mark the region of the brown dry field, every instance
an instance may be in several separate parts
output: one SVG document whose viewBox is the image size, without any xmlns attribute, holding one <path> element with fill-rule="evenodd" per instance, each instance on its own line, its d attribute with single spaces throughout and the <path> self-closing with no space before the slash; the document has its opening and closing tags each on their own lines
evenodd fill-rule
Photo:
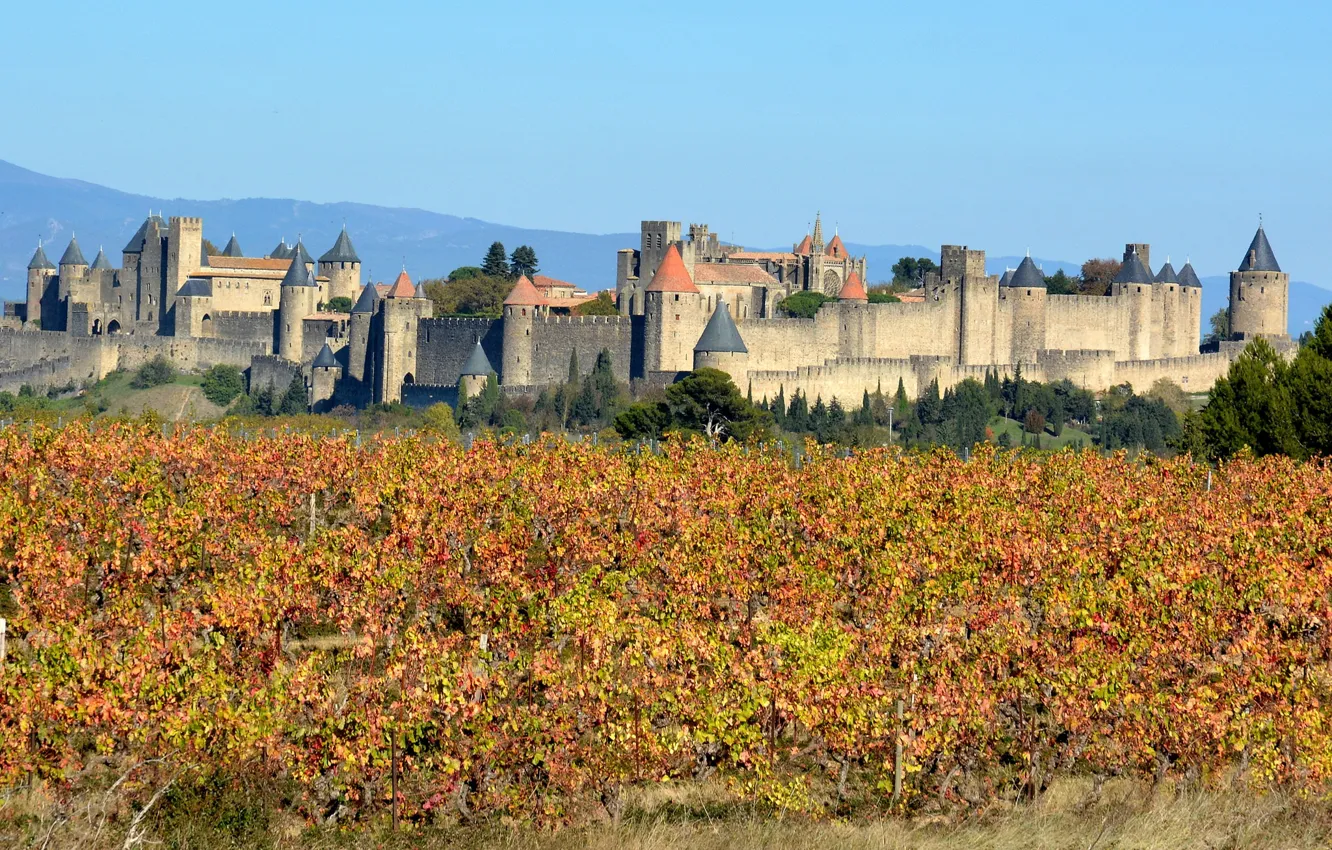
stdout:
<svg viewBox="0 0 1332 850">
<path fill-rule="evenodd" d="M 1332 802 L 1273 793 L 1241 792 L 1185 792 L 1122 781 L 1107 781 L 1099 798 L 1092 796 L 1090 782 L 1066 780 L 1057 783 L 1035 804 L 992 806 L 984 811 L 853 822 L 815 822 L 771 812 L 761 814 L 731 806 L 720 787 L 705 785 L 659 787 L 632 792 L 622 822 L 544 832 L 518 823 L 391 829 L 386 819 L 348 829 L 311 828 L 298 818 L 276 813 L 257 823 L 207 823 L 205 818 L 144 819 L 136 833 L 128 834 L 132 810 L 107 819 L 105 803 L 94 798 L 60 808 L 39 792 L 12 792 L 0 800 L 0 846 L 32 848 L 171 848 L 207 850 L 222 848 L 273 848 L 277 850 L 341 850 L 345 848 L 412 848 L 472 850 L 755 850 L 773 848 L 896 850 L 1110 850 L 1164 850 L 1168 848 L 1215 850 L 1332 848 Z"/>
</svg>

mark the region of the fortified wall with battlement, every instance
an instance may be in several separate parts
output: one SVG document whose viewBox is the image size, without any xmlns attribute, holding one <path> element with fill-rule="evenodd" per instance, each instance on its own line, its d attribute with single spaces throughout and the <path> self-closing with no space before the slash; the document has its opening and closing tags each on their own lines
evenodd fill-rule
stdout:
<svg viewBox="0 0 1332 850">
<path fill-rule="evenodd" d="M 509 394 L 564 382 L 574 360 L 581 375 L 590 374 L 601 351 L 608 351 L 616 378 L 642 387 L 659 386 L 703 365 L 723 369 L 754 398 L 799 392 L 852 405 L 866 391 L 894 391 L 899 381 L 912 396 L 934 379 L 944 388 L 992 369 L 1006 374 L 1019 366 L 1033 379 L 1070 381 L 1098 392 L 1125 381 L 1142 390 L 1164 377 L 1193 392 L 1208 388 L 1250 339 L 1264 336 L 1286 352 L 1293 348 L 1286 331 L 1288 284 L 1261 226 L 1231 279 L 1230 332 L 1214 354 L 1199 354 L 1202 291 L 1193 266 L 1152 268 L 1149 244 L 1128 243 L 1120 272 L 1105 296 L 1048 293 L 1044 273 L 1029 257 L 1003 275 L 987 275 L 984 251 L 945 244 L 938 268 L 921 278 L 912 296 L 895 303 L 869 299 L 866 260 L 851 256 L 838 234 L 825 242 L 821 221 L 788 251 L 752 251 L 722 242 L 706 225 L 644 221 L 639 248 L 619 251 L 615 259 L 620 316 L 570 316 L 570 302 L 522 277 L 506 299 L 499 318 L 434 318 L 434 304 L 404 271 L 392 284 L 362 283 L 360 260 L 346 231 L 316 260 L 303 245 L 282 243 L 262 257 L 245 257 L 234 237 L 220 253 L 205 251 L 201 219 L 149 216 L 125 247 L 118 268 L 100 251 L 90 264 L 73 238 L 55 264 L 40 244 L 28 267 L 28 296 L 0 328 L 0 384 L 86 382 L 163 355 L 187 370 L 225 362 L 249 369 L 252 387 L 287 382 L 298 372 L 306 377 L 314 406 L 459 398 L 447 388 L 478 387 L 493 373 Z M 786 318 L 778 305 L 800 292 L 827 298 L 811 318 Z"/>
</svg>

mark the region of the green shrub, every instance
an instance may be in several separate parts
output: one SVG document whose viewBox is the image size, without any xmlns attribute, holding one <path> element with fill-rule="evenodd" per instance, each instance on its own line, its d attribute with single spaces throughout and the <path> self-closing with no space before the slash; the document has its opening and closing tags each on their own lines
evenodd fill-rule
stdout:
<svg viewBox="0 0 1332 850">
<path fill-rule="evenodd" d="M 162 355 L 158 355 L 137 369 L 130 383 L 134 389 L 145 389 L 165 384 L 171 382 L 175 376 L 175 370 L 170 361 Z"/>
<path fill-rule="evenodd" d="M 245 391 L 245 379 L 241 370 L 234 365 L 222 364 L 217 364 L 206 371 L 203 378 L 202 388 L 205 396 L 209 401 L 220 406 L 225 406 Z"/>
</svg>

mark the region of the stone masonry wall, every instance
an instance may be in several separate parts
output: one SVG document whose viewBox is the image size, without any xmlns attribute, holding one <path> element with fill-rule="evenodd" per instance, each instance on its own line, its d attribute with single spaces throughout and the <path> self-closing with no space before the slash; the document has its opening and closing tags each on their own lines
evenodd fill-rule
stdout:
<svg viewBox="0 0 1332 850">
<path fill-rule="evenodd" d="M 571 356 L 576 350 L 580 374 L 590 374 L 600 351 L 607 348 L 610 352 L 613 371 L 617 380 L 628 383 L 633 369 L 633 356 L 632 323 L 630 318 L 621 316 L 599 316 L 577 317 L 550 316 L 538 318 L 533 324 L 532 384 L 541 386 L 567 381 Z"/>
<path fill-rule="evenodd" d="M 421 321 L 418 329 L 417 364 L 417 384 L 449 386 L 457 384 L 461 371 L 479 338 L 492 367 L 498 373 L 502 367 L 503 343 L 502 320 L 485 318 L 434 318 Z"/>
<path fill-rule="evenodd" d="M 214 339 L 272 342 L 275 337 L 275 323 L 277 315 L 276 311 L 214 311 L 210 313 L 211 335 Z"/>
</svg>

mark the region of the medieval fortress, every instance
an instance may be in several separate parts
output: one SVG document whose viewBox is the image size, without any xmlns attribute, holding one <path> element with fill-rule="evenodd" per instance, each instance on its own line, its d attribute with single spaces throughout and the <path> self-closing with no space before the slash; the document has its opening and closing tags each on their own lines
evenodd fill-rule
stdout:
<svg viewBox="0 0 1332 850">
<path fill-rule="evenodd" d="M 345 229 L 317 261 L 302 244 L 280 244 L 264 257 L 245 257 L 234 236 L 220 254 L 205 254 L 201 219 L 150 215 L 123 250 L 118 268 L 100 251 L 90 264 L 73 238 L 55 264 L 40 245 L 27 268 L 27 302 L 9 305 L 0 332 L 0 389 L 91 381 L 162 354 L 184 369 L 227 363 L 248 369 L 251 389 L 267 384 L 285 388 L 299 371 L 304 376 L 313 409 L 391 401 L 418 405 L 468 396 L 493 372 L 507 392 L 524 392 L 565 380 L 572 357 L 589 373 L 600 350 L 609 349 L 619 379 L 660 386 L 699 366 L 722 368 L 754 399 L 797 393 L 856 404 L 865 390 L 892 392 L 900 379 L 913 397 L 934 379 L 942 389 L 995 368 L 1046 381 L 1065 379 L 1095 391 L 1126 382 L 1141 390 L 1164 377 L 1195 393 L 1206 390 L 1252 337 L 1264 336 L 1287 350 L 1287 283 L 1261 225 L 1230 281 L 1230 337 L 1209 353 L 1199 353 L 1202 287 L 1191 265 L 1152 270 L 1149 245 L 1127 245 L 1122 270 L 1105 296 L 1052 295 L 1030 257 L 1002 276 L 986 274 L 984 251 L 943 245 L 940 268 L 925 279 L 919 297 L 903 303 L 869 303 L 865 259 L 851 256 L 838 234 L 825 243 L 821 222 L 789 251 L 761 252 L 724 244 L 706 226 L 644 220 L 639 247 L 616 254 L 617 316 L 569 316 L 567 285 L 547 278 L 516 283 L 499 318 L 434 318 L 432 301 L 402 272 L 392 284 L 363 282 L 361 262 Z M 782 317 L 778 301 L 806 289 L 832 296 L 811 319 Z"/>
</svg>

